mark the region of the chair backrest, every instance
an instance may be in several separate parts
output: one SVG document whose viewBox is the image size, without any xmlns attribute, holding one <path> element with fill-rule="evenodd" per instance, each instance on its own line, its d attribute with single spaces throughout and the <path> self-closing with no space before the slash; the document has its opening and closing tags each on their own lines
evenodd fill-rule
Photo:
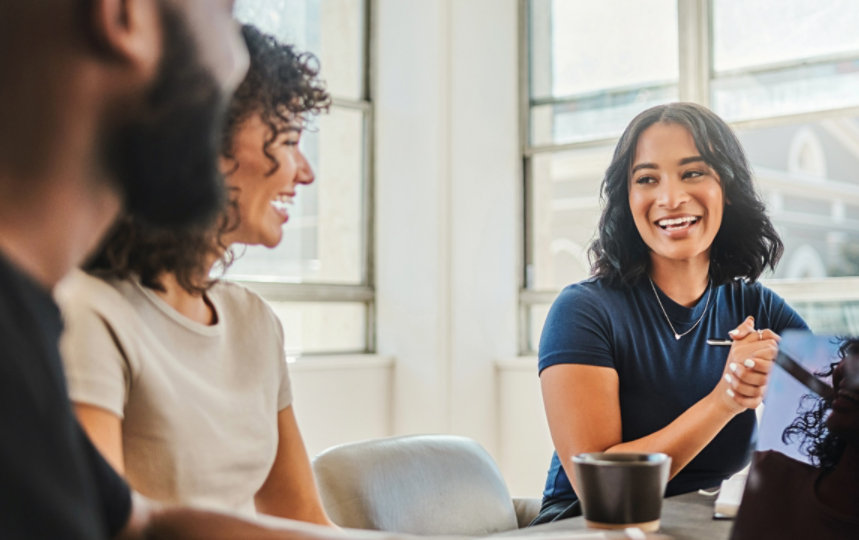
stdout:
<svg viewBox="0 0 859 540">
<path fill-rule="evenodd" d="M 331 519 L 339 525 L 352 528 L 383 530 L 425 535 L 434 534 L 482 535 L 517 528 L 517 517 L 507 486 L 493 459 L 477 442 L 463 437 L 444 435 L 415 435 L 370 440 L 333 447 L 321 453 L 314 459 L 313 466 L 323 503 Z"/>
</svg>

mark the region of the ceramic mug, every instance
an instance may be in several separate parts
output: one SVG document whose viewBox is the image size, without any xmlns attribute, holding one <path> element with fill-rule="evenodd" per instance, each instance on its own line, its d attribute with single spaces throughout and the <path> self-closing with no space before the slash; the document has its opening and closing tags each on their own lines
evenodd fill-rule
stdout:
<svg viewBox="0 0 859 540">
<path fill-rule="evenodd" d="M 610 453 L 598 452 L 580 454 L 573 457 L 574 471 L 577 487 L 577 493 L 581 501 L 584 517 L 589 527 L 607 529 L 621 529 L 629 527 L 637 527 L 646 532 L 658 531 L 663 498 L 670 471 L 671 458 L 663 453 Z"/>
</svg>

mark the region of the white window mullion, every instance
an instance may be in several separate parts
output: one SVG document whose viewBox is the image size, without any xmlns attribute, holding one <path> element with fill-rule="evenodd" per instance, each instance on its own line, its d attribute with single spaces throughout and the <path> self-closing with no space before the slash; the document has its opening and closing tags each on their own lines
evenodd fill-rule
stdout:
<svg viewBox="0 0 859 540">
<path fill-rule="evenodd" d="M 709 106 L 709 96 L 710 70 L 712 54 L 711 23 L 711 5 L 710 0 L 677 0 L 679 62 L 679 85 L 678 92 L 680 101 L 691 101 Z"/>
</svg>

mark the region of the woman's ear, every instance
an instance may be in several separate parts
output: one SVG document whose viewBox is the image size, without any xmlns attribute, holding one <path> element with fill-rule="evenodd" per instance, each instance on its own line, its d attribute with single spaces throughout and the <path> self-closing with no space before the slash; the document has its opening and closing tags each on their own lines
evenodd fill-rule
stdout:
<svg viewBox="0 0 859 540">
<path fill-rule="evenodd" d="M 127 64 L 146 77 L 152 77 L 157 70 L 162 53 L 162 20 L 159 10 L 159 3 L 152 0 L 91 0 L 88 4 L 91 33 L 98 47 L 109 57 Z"/>
</svg>

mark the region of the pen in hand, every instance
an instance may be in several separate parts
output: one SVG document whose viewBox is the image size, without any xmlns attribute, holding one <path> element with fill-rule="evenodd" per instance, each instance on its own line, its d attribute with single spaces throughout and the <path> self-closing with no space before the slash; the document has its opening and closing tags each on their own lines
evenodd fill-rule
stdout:
<svg viewBox="0 0 859 540">
<path fill-rule="evenodd" d="M 707 344 L 713 346 L 731 346 L 734 342 L 731 340 L 726 340 L 714 338 L 708 338 L 706 341 Z"/>
</svg>

